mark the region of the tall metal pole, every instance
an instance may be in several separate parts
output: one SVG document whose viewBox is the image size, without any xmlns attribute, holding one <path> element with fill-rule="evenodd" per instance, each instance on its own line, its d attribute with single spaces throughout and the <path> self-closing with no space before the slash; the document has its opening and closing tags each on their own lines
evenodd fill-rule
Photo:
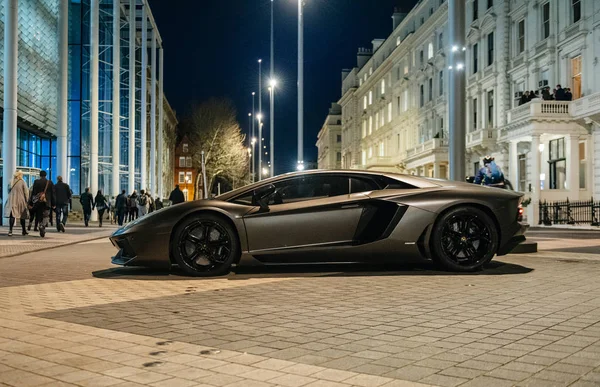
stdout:
<svg viewBox="0 0 600 387">
<path fill-rule="evenodd" d="M 4 26 L 4 70 L 3 133 L 2 153 L 3 161 L 3 179 L 2 196 L 4 203 L 8 200 L 10 183 L 16 170 L 17 128 L 17 82 L 18 50 L 18 0 L 4 0 L 5 25 Z"/>
<path fill-rule="evenodd" d="M 135 148 L 136 106 L 135 102 L 136 98 L 136 74 L 137 76 L 135 55 L 137 23 L 136 22 L 136 4 L 137 0 L 130 0 L 129 21 L 129 128 L 128 151 L 128 167 L 129 171 L 128 182 L 128 192 L 131 194 L 135 188 Z"/>
<path fill-rule="evenodd" d="M 140 189 L 147 189 L 147 120 L 148 116 L 147 111 L 147 82 L 148 54 L 147 42 L 148 38 L 147 29 L 147 3 L 142 6 L 142 18 L 141 65 L 141 115 L 140 119 L 141 125 L 141 164 L 140 168 L 141 176 L 140 183 L 141 181 Z"/>
<path fill-rule="evenodd" d="M 275 86 L 272 81 L 272 85 L 273 86 L 269 87 L 270 95 L 270 136 L 269 140 L 270 144 L 270 177 L 275 176 L 274 163 L 274 98 Z"/>
<path fill-rule="evenodd" d="M 251 156 L 249 161 L 250 163 L 250 171 L 249 169 L 250 177 L 250 182 L 254 184 L 254 142 L 255 142 L 253 130 L 254 124 L 254 118 L 252 113 L 248 113 L 249 125 L 250 136 L 249 137 L 250 148 L 249 148 L 251 152 L 250 155 Z"/>
<path fill-rule="evenodd" d="M 99 47 L 100 43 L 99 38 L 99 4 L 100 0 L 91 0 L 90 21 L 90 159 L 89 170 L 90 188 L 92 195 L 95 195 L 98 189 L 98 164 L 99 134 Z M 91 219 L 97 221 L 97 213 L 93 211 Z"/>
<path fill-rule="evenodd" d="M 252 136 L 251 141 L 254 141 L 256 137 L 255 124 L 256 120 L 255 103 L 255 92 L 252 92 Z M 254 175 L 255 171 L 255 167 L 254 148 L 254 143 L 253 145 L 253 151 L 252 164 L 253 178 L 252 182 L 255 182 L 256 176 Z"/>
<path fill-rule="evenodd" d="M 120 105 L 120 76 L 121 68 L 120 59 L 121 55 L 120 42 L 120 0 L 113 0 L 113 89 L 112 118 L 112 168 L 111 195 L 116 197 L 120 192 Z"/>
<path fill-rule="evenodd" d="M 258 157 L 258 168 L 259 176 L 258 180 L 261 181 L 262 179 L 262 157 L 263 141 L 262 134 L 263 136 L 262 129 L 262 95 L 262 59 L 258 59 L 259 69 L 259 83 L 258 102 L 259 106 L 258 111 L 258 150 L 259 148 Z"/>
<path fill-rule="evenodd" d="M 303 43 L 304 39 L 303 34 L 304 25 L 303 14 L 303 0 L 298 0 L 298 168 L 303 169 L 304 162 L 303 157 L 303 107 L 304 89 L 304 52 Z"/>
<path fill-rule="evenodd" d="M 208 193 L 207 180 L 206 171 L 205 156 L 205 152 L 201 150 L 201 163 L 202 169 L 203 187 L 203 191 L 204 195 L 203 199 L 208 199 Z"/>
<path fill-rule="evenodd" d="M 449 72 L 450 77 L 449 82 L 449 156 L 450 180 L 461 181 L 466 177 L 465 164 L 466 134 L 465 99 L 466 95 L 465 54 L 465 0 L 449 0 L 449 6 L 448 19 L 450 38 L 450 60 L 451 68 Z"/>
<path fill-rule="evenodd" d="M 68 21 L 68 14 L 69 0 L 61 0 L 59 12 L 59 73 L 58 96 L 58 111 L 57 156 L 57 172 L 50 177 L 55 178 L 58 176 L 62 176 L 64 182 L 68 183 L 69 181 L 67 150 L 68 120 Z"/>
<path fill-rule="evenodd" d="M 156 196 L 157 189 L 156 162 L 156 131 L 157 127 L 156 122 L 156 110 L 157 100 L 156 85 L 157 57 L 157 41 L 155 28 L 151 29 L 151 64 L 150 68 L 151 74 L 150 78 L 151 90 L 150 124 L 150 184 L 149 189 L 152 199 Z"/>
<path fill-rule="evenodd" d="M 163 53 L 162 42 L 159 51 L 159 83 L 158 87 L 159 91 L 158 102 L 159 112 L 158 135 L 158 149 L 157 153 L 158 163 L 158 196 L 162 199 L 164 196 L 163 165 L 164 137 L 164 85 L 163 79 L 164 75 L 164 51 Z"/>
</svg>

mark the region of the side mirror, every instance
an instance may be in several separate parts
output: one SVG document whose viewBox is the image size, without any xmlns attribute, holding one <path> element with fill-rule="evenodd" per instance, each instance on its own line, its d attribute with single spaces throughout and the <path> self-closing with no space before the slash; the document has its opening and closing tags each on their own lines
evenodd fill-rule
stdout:
<svg viewBox="0 0 600 387">
<path fill-rule="evenodd" d="M 268 184 L 260 187 L 254 190 L 253 195 L 253 205 L 259 205 L 262 212 L 263 211 L 268 211 L 269 209 L 268 202 L 271 195 L 276 191 L 276 187 L 272 184 Z"/>
</svg>

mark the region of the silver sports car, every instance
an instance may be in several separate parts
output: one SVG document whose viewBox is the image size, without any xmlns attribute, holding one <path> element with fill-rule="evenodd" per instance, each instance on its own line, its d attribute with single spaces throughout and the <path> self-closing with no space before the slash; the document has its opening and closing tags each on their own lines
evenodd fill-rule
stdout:
<svg viewBox="0 0 600 387">
<path fill-rule="evenodd" d="M 158 266 L 168 268 L 175 264 L 189 274 L 196 276 L 222 275 L 228 272 L 232 265 L 251 259 L 264 264 L 279 263 L 370 262 L 399 261 L 411 256 L 432 260 L 447 270 L 458 271 L 471 271 L 480 269 L 496 255 L 505 255 L 525 239 L 524 235 L 527 225 L 520 223 L 522 194 L 506 190 L 478 186 L 471 184 L 388 173 L 353 171 L 320 171 L 316 170 L 282 175 L 240 188 L 210 200 L 187 202 L 157 211 L 131 222 L 109 237 L 119 253 L 111 260 L 115 264 L 129 266 Z"/>
</svg>

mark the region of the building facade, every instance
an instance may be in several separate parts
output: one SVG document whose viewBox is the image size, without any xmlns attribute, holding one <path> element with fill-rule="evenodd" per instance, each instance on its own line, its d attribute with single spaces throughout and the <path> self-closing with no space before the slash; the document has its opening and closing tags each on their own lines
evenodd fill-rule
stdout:
<svg viewBox="0 0 600 387">
<path fill-rule="evenodd" d="M 460 70 L 467 73 L 467 131 L 465 161 L 469 174 L 476 174 L 483 156 L 492 155 L 516 188 L 524 192 L 533 201 L 528 210 L 529 220 L 537 223 L 537 204 L 544 200 L 600 198 L 600 167 L 594 167 L 594 160 L 600 160 L 600 77 L 596 76 L 600 51 L 600 2 L 592 0 L 466 0 L 466 61 Z M 385 39 L 374 39 L 372 49 L 359 48 L 356 67 L 342 72 L 342 95 L 339 103 L 342 107 L 342 167 L 380 170 L 443 178 L 448 178 L 447 80 L 450 69 L 447 61 L 449 56 L 447 20 L 448 6 L 446 0 L 422 0 L 407 14 L 393 13 L 393 33 Z M 519 99 L 524 91 L 532 91 L 540 98 L 543 87 L 550 86 L 550 93 L 557 84 L 572 90 L 573 101 L 553 101 L 536 98 L 519 107 Z"/>
<path fill-rule="evenodd" d="M 3 118 L 2 133 L 3 197 L 6 197 L 7 183 L 16 169 L 23 170 L 30 182 L 44 169 L 54 181 L 59 174 L 68 182 L 76 195 L 88 186 L 94 192 L 101 188 L 105 194 L 116 195 L 122 190 L 146 189 L 156 196 L 164 197 L 166 181 L 171 188 L 173 168 L 161 161 L 173 159 L 168 150 L 170 131 L 174 131 L 177 121 L 163 94 L 163 44 L 151 12 L 145 0 L 7 0 L 0 5 L 1 33 L 0 58 L 10 58 L 2 61 L 1 94 Z"/>
<path fill-rule="evenodd" d="M 191 145 L 187 136 L 184 136 L 175 148 L 173 166 L 174 164 L 173 183 L 174 185 L 178 185 L 183 192 L 185 200 L 194 200 L 196 180 L 197 176 L 197 169 L 193 169 L 193 159 L 190 150 Z"/>
<path fill-rule="evenodd" d="M 341 168 L 342 154 L 342 141 L 341 126 L 342 110 L 340 105 L 333 102 L 323 126 L 318 134 L 318 139 L 316 145 L 318 149 L 318 169 L 337 169 Z"/>
</svg>

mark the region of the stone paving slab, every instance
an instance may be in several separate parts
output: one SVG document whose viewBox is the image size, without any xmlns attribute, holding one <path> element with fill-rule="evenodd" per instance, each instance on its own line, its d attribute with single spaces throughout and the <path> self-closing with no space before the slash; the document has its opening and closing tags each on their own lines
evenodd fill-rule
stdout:
<svg viewBox="0 0 600 387">
<path fill-rule="evenodd" d="M 0 385 L 155 386 L 332 386 L 336 387 L 361 386 L 585 386 L 600 384 L 600 256 L 546 251 L 537 254 L 501 257 L 485 271 L 471 274 L 455 274 L 436 271 L 431 265 L 290 267 L 286 268 L 238 268 L 229 276 L 198 280 L 175 273 L 110 268 L 109 259 L 114 250 L 106 240 L 99 240 L 3 259 L 0 268 Z"/>
</svg>

